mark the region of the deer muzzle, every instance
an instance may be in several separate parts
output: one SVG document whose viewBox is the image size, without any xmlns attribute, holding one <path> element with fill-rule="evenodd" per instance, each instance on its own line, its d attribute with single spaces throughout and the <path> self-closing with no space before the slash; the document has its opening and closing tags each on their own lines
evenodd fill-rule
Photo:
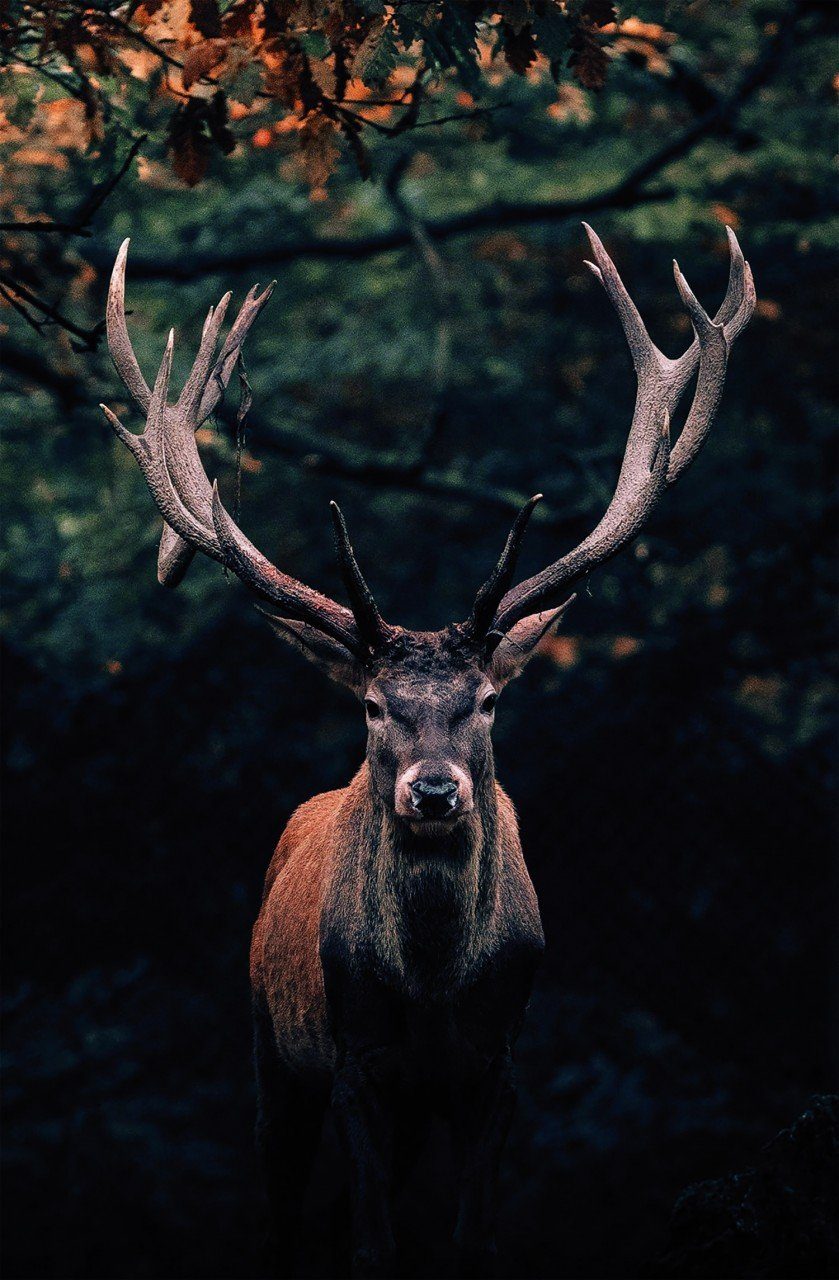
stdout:
<svg viewBox="0 0 839 1280">
<path fill-rule="evenodd" d="M 414 823 L 453 823 L 473 809 L 472 783 L 466 772 L 453 764 L 419 762 L 404 772 L 397 781 L 396 788 L 395 807 L 397 815 Z"/>
</svg>

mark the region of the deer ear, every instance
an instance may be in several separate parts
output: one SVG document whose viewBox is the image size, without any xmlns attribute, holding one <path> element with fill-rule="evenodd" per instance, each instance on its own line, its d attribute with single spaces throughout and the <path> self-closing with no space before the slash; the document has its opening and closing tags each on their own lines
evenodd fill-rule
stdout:
<svg viewBox="0 0 839 1280">
<path fill-rule="evenodd" d="M 493 652 L 487 667 L 487 674 L 497 688 L 501 688 L 520 674 L 536 651 L 540 640 L 558 626 L 569 606 L 576 597 L 572 596 L 558 608 L 527 616 L 516 623 L 502 638 Z"/>
<path fill-rule="evenodd" d="M 275 634 L 298 650 L 305 657 L 332 679 L 348 688 L 359 697 L 363 697 L 366 686 L 365 672 L 361 662 L 340 642 L 304 622 L 277 616 L 260 609 L 268 620 Z"/>
</svg>

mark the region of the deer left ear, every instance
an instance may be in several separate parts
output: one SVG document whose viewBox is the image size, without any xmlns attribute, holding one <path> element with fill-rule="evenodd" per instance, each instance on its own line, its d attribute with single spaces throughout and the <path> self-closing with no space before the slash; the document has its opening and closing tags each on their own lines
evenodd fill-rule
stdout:
<svg viewBox="0 0 839 1280">
<path fill-rule="evenodd" d="M 363 697 L 366 686 L 366 680 L 363 666 L 353 653 L 338 641 L 304 622 L 277 616 L 260 609 L 267 619 L 276 635 L 289 644 L 332 679 L 348 688 L 359 697 Z"/>
<path fill-rule="evenodd" d="M 537 649 L 539 642 L 559 625 L 567 609 L 576 597 L 572 596 L 557 608 L 528 616 L 520 620 L 502 638 L 493 652 L 487 667 L 487 674 L 497 688 L 501 688 L 511 680 L 519 676 Z"/>
</svg>

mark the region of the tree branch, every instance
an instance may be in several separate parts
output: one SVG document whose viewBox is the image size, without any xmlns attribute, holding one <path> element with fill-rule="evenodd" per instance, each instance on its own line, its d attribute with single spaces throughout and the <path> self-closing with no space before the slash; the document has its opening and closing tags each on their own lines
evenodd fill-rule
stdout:
<svg viewBox="0 0 839 1280">
<path fill-rule="evenodd" d="M 168 259 L 139 257 L 132 259 L 132 276 L 136 279 L 190 280 L 209 274 L 225 272 L 243 272 L 303 259 L 340 259 L 357 260 L 410 246 L 413 242 L 409 228 L 401 226 L 385 231 L 357 237 L 316 237 L 228 253 L 207 254 L 199 257 Z M 431 240 L 445 240 L 473 232 L 502 226 L 527 225 L 556 221 L 610 207 L 622 207 L 671 199 L 675 193 L 672 187 L 637 193 L 631 200 L 622 190 L 615 198 L 616 187 L 592 197 L 568 201 L 548 201 L 509 203 L 499 202 L 447 218 L 426 219 L 424 225 Z M 94 264 L 103 266 L 113 258 L 110 250 L 88 256 Z"/>
<path fill-rule="evenodd" d="M 123 162 L 114 174 L 94 189 L 78 211 L 75 218 L 67 222 L 32 220 L 34 221 L 0 223 L 0 232 L 32 232 L 40 234 L 60 234 L 87 237 L 91 235 L 90 224 L 99 210 L 126 174 L 148 135 L 143 134 L 134 139 Z"/>
<path fill-rule="evenodd" d="M 774 34 L 767 40 L 759 56 L 730 93 L 719 98 L 711 108 L 613 184 L 596 194 L 575 199 L 506 203 L 498 202 L 445 218 L 427 219 L 423 226 L 429 238 L 437 241 L 498 227 L 534 225 L 558 221 L 606 209 L 623 208 L 670 199 L 674 193 L 671 187 L 648 188 L 648 182 L 672 163 L 688 154 L 700 141 L 723 129 L 729 129 L 746 102 L 774 71 L 790 39 L 799 13 L 798 0 L 793 0 Z M 215 272 L 242 272 L 306 258 L 357 260 L 406 247 L 414 241 L 410 227 L 405 225 L 364 236 L 302 239 L 195 257 L 165 260 L 138 257 L 132 261 L 132 275 L 139 279 L 190 279 Z"/>
<path fill-rule="evenodd" d="M 55 325 L 62 328 L 78 339 L 84 350 L 95 350 L 105 326 L 104 319 L 89 329 L 82 328 L 65 316 L 55 307 L 46 303 L 25 286 L 19 283 L 5 271 L 0 271 L 0 283 L 2 294 L 10 304 L 39 335 L 47 325 Z M 26 310 L 25 303 L 34 308 L 44 316 L 44 320 L 37 320 Z"/>
<path fill-rule="evenodd" d="M 451 318 L 452 300 L 450 283 L 444 262 L 428 235 L 424 224 L 406 202 L 400 190 L 401 180 L 412 158 L 410 152 L 405 152 L 395 163 L 384 185 L 384 189 L 394 208 L 407 226 L 419 258 L 425 268 L 437 316 L 432 370 L 434 383 L 427 423 L 417 443 L 414 457 L 407 465 L 416 472 L 421 471 L 431 459 L 445 423 L 447 398 L 451 372 Z"/>
<path fill-rule="evenodd" d="M 259 448 L 284 458 L 311 473 L 334 477 L 369 488 L 379 488 L 458 501 L 500 511 L 508 515 L 517 513 L 530 495 L 515 489 L 474 480 L 474 476 L 426 466 L 418 468 L 412 458 L 405 462 L 404 454 L 393 452 L 378 452 L 334 445 L 324 448 L 323 438 L 299 428 L 279 427 L 251 413 L 248 420 L 251 438 Z M 549 503 L 542 503 L 533 514 L 533 522 L 566 534 L 581 519 L 589 515 L 592 508 L 592 493 L 599 498 L 592 485 L 589 494 L 558 513 Z M 223 407 L 217 418 L 231 440 L 235 441 L 235 413 L 232 408 Z"/>
</svg>

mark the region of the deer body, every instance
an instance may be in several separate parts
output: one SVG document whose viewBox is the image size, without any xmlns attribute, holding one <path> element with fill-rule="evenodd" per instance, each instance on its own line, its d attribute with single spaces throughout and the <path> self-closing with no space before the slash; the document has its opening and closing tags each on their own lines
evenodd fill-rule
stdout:
<svg viewBox="0 0 839 1280">
<path fill-rule="evenodd" d="M 441 1005 L 466 991 L 503 957 L 522 952 L 537 958 L 544 946 L 536 896 L 524 863 L 512 804 L 495 779 L 466 828 L 434 843 L 402 831 L 376 804 L 370 790 L 368 768 L 364 765 L 347 788 L 315 797 L 296 810 L 284 831 L 267 874 L 262 906 L 254 928 L 251 953 L 251 983 L 255 1001 L 268 1014 L 279 1060 L 291 1074 L 332 1081 L 337 1055 L 323 967 L 374 984 L 383 983 L 404 1002 Z"/>
<path fill-rule="evenodd" d="M 483 683 L 473 672 L 456 670 L 435 636 L 419 646 L 424 666 L 432 655 L 447 676 L 445 694 L 432 697 L 437 672 L 412 705 L 416 719 L 400 746 L 386 720 L 368 747 L 369 758 L 347 788 L 309 800 L 292 816 L 272 861 L 252 942 L 251 971 L 256 1026 L 261 1145 L 272 1191 L 274 1222 L 280 1238 L 291 1239 L 306 1187 L 300 1176 L 315 1152 L 317 1123 L 329 1103 L 345 1151 L 355 1203 L 354 1269 L 360 1274 L 392 1274 L 395 1258 L 390 1206 L 394 1162 L 424 1118 L 439 1116 L 450 1124 L 460 1172 L 459 1250 L 472 1268 L 483 1269 L 492 1252 L 497 1161 L 512 1102 L 512 1052 L 544 941 L 536 897 L 523 860 L 513 806 L 495 779 L 488 727 L 492 709 L 460 736 L 442 729 L 472 706 Z M 470 806 L 458 821 L 423 823 L 399 818 L 382 794 L 382 756 L 396 755 L 394 778 L 462 772 Z M 402 660 L 399 678 L 376 682 L 376 697 L 384 700 L 385 686 L 406 718 L 415 687 Z M 302 1128 L 288 1124 L 291 1115 L 308 1117 Z"/>
<path fill-rule="evenodd" d="M 523 863 L 512 805 L 493 779 L 466 830 L 433 843 L 405 835 L 375 806 L 365 765 L 346 789 L 311 799 L 292 816 L 269 869 L 262 908 L 254 930 L 251 957 L 259 1095 L 259 1135 L 273 1201 L 273 1218 L 279 1243 L 288 1249 L 294 1239 L 322 1115 L 330 1104 L 348 1161 L 358 1223 L 354 1245 L 356 1271 L 392 1275 L 395 1246 L 389 1212 L 395 1143 L 411 1142 L 417 1125 L 437 1114 L 450 1124 L 463 1173 L 458 1240 L 461 1254 L 475 1266 L 492 1255 L 496 1164 L 491 1155 L 503 1140 L 512 1100 L 511 1056 L 543 942 L 536 897 Z"/>
<path fill-rule="evenodd" d="M 719 404 L 731 346 L 750 318 L 756 302 L 751 272 L 731 231 L 729 288 L 714 320 L 709 319 L 674 263 L 676 283 L 695 336 L 683 356 L 671 361 L 654 346 L 604 246 L 589 227 L 594 272 L 620 317 L 638 379 L 636 405 L 614 496 L 599 524 L 577 547 L 518 586 L 512 586 L 520 540 L 539 495 L 521 508 L 496 567 L 477 595 L 469 619 L 437 632 L 413 632 L 384 622 L 355 559 L 340 510 L 332 503 L 338 557 L 350 609 L 300 583 L 269 562 L 233 522 L 203 469 L 194 433 L 216 406 L 235 368 L 245 337 L 271 292 L 251 292 L 215 356 L 229 294 L 208 315 L 195 364 L 175 406 L 168 403 L 173 334 L 152 390 L 147 386 L 128 338 L 124 306 L 126 241 L 114 266 L 106 313 L 109 348 L 125 386 L 148 420 L 143 434 L 134 435 L 106 408 L 107 420 L 136 458 L 164 521 L 158 566 L 161 583 L 176 586 L 198 550 L 234 572 L 258 600 L 277 634 L 357 696 L 365 706 L 368 733 L 366 761 L 348 787 L 316 797 L 293 814 L 271 862 L 251 950 L 260 1139 L 277 1243 L 284 1249 L 283 1270 L 291 1268 L 301 1206 L 326 1107 L 331 1107 L 347 1161 L 351 1194 L 354 1275 L 391 1275 L 396 1251 L 391 1210 L 393 1173 L 430 1113 L 449 1121 L 460 1171 L 456 1234 L 465 1270 L 485 1276 L 492 1247 L 499 1162 L 512 1108 L 512 1052 L 544 941 L 536 897 L 524 864 L 513 807 L 495 779 L 491 735 L 496 699 L 508 681 L 519 675 L 544 635 L 560 623 L 570 589 L 639 534 L 664 492 L 683 475 L 704 443 Z M 697 380 L 687 419 L 671 449 L 670 419 L 694 374 Z"/>
</svg>

